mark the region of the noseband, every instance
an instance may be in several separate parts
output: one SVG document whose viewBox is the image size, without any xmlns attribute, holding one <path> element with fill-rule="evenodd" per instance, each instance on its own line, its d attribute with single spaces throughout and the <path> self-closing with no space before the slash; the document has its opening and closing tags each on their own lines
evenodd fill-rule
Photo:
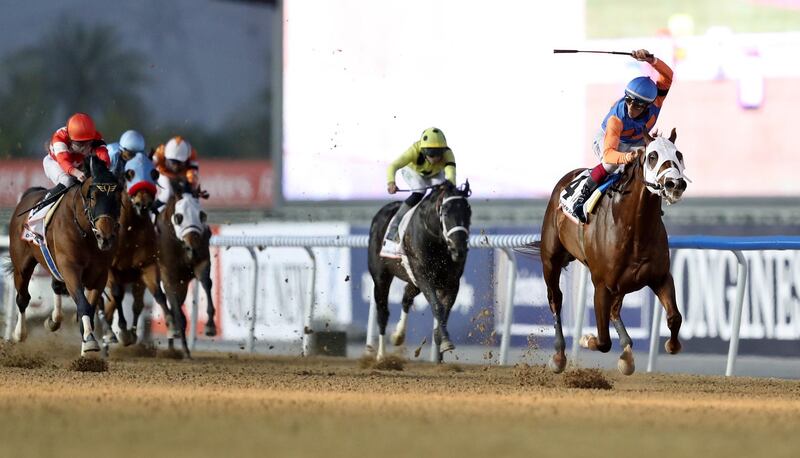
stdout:
<svg viewBox="0 0 800 458">
<path fill-rule="evenodd" d="M 459 199 L 467 199 L 463 196 L 451 196 L 444 199 L 443 200 L 439 207 L 439 215 L 442 228 L 443 237 L 448 240 L 451 235 L 457 232 L 461 231 L 468 235 L 469 235 L 469 231 L 466 227 L 462 226 L 455 226 L 449 229 L 446 226 L 445 219 L 445 215 L 443 211 L 444 205 L 448 202 Z"/>
</svg>

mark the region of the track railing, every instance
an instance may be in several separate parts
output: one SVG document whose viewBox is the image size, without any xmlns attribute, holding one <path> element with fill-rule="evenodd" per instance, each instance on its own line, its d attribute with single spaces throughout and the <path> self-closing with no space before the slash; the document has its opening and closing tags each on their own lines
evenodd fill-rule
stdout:
<svg viewBox="0 0 800 458">
<path fill-rule="evenodd" d="M 311 328 L 315 311 L 315 301 L 316 295 L 314 279 L 316 275 L 317 265 L 312 248 L 340 247 L 359 248 L 368 248 L 369 239 L 368 235 L 356 236 L 352 235 L 338 236 L 234 236 L 218 235 L 211 238 L 212 246 L 227 248 L 237 247 L 249 249 L 255 269 L 259 269 L 255 251 L 271 247 L 293 247 L 305 249 L 312 263 L 311 279 L 308 305 L 304 311 L 303 328 L 301 329 L 303 354 L 308 356 L 310 348 L 310 339 L 306 330 Z M 512 267 L 513 275 L 509 275 L 506 281 L 507 292 L 503 328 L 509 330 L 511 325 L 516 274 L 516 260 L 512 249 L 538 240 L 538 235 L 472 235 L 469 240 L 469 247 L 500 249 L 507 257 Z M 255 319 L 257 307 L 257 297 L 254 293 L 251 305 L 250 316 L 250 324 L 246 348 L 253 352 L 255 339 Z M 376 317 L 374 299 L 371 298 L 367 332 L 367 345 L 372 345 L 375 339 Z M 502 335 L 499 362 L 503 364 L 507 363 L 510 336 L 507 332 Z M 196 323 L 197 306 L 192 306 L 190 322 Z M 434 345 L 431 345 L 431 360 L 436 356 Z M 254 291 L 258 291 L 258 274 L 255 278 Z M 193 345 L 194 339 L 189 344 Z"/>
</svg>

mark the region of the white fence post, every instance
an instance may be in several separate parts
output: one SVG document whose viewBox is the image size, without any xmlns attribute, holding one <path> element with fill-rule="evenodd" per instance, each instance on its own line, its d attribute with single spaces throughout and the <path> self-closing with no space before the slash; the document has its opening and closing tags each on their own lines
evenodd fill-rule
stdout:
<svg viewBox="0 0 800 458">
<path fill-rule="evenodd" d="M 500 353 L 498 364 L 503 365 L 507 364 L 509 347 L 511 338 L 511 327 L 513 320 L 514 299 L 516 282 L 517 266 L 516 258 L 511 248 L 502 248 L 501 250 L 506 256 L 509 262 L 509 267 L 507 271 L 506 296 L 506 301 L 504 309 L 503 324 L 503 334 L 501 338 Z"/>
<path fill-rule="evenodd" d="M 726 376 L 732 376 L 735 368 L 735 362 L 738 352 L 738 347 L 742 312 L 744 297 L 744 293 L 747 281 L 748 269 L 748 264 L 741 251 L 732 251 L 738 260 L 737 273 L 736 304 L 734 304 L 733 317 L 731 324 L 731 332 L 728 356 L 726 370 Z"/>
<path fill-rule="evenodd" d="M 310 276 L 309 300 L 305 309 L 302 333 L 302 346 L 303 356 L 309 356 L 310 352 L 310 343 L 313 319 L 315 312 L 316 288 L 316 281 L 317 261 L 312 248 L 307 246 L 305 249 L 312 262 L 312 266 Z"/>
<path fill-rule="evenodd" d="M 259 278 L 259 265 L 257 255 L 253 246 L 248 246 L 247 248 L 250 254 L 254 264 L 254 273 L 252 297 L 252 301 L 250 311 L 250 322 L 246 350 L 251 353 L 255 351 L 255 331 L 257 315 L 258 282 Z"/>
<path fill-rule="evenodd" d="M 574 274 L 578 276 L 578 289 L 574 305 L 574 324 L 572 345 L 571 358 L 573 365 L 577 364 L 578 353 L 579 349 L 579 342 L 582 334 L 586 305 L 586 290 L 588 273 L 588 269 L 579 262 Z"/>
</svg>

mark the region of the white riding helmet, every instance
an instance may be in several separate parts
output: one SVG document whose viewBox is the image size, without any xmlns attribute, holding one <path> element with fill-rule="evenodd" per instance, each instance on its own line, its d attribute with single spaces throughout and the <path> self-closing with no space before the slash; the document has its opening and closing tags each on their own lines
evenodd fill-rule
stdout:
<svg viewBox="0 0 800 458">
<path fill-rule="evenodd" d="M 165 146 L 164 154 L 166 159 L 184 162 L 188 160 L 191 154 L 192 148 L 188 141 L 184 140 L 181 136 L 176 136 L 169 140 Z"/>
</svg>

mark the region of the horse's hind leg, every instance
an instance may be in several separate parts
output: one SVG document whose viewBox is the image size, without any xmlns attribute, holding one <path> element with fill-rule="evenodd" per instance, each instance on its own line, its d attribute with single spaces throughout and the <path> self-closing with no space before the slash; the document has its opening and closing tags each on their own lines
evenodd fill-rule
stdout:
<svg viewBox="0 0 800 458">
<path fill-rule="evenodd" d="M 215 309 L 212 296 L 212 283 L 210 271 L 210 262 L 206 262 L 204 266 L 202 264 L 195 272 L 195 276 L 198 281 L 200 281 L 205 293 L 207 301 L 207 320 L 205 326 L 204 332 L 206 336 L 212 337 L 217 335 L 217 330 L 215 322 Z"/>
<path fill-rule="evenodd" d="M 379 329 L 378 348 L 376 355 L 376 360 L 380 361 L 385 357 L 385 335 L 389 317 L 388 297 L 393 277 L 388 271 L 383 271 L 376 275 L 373 275 L 374 288 L 373 289 L 373 297 L 376 305 L 377 321 Z"/>
<path fill-rule="evenodd" d="M 619 337 L 620 346 L 623 350 L 617 364 L 620 372 L 624 375 L 631 375 L 635 370 L 635 365 L 632 350 L 632 340 L 628 334 L 620 315 L 624 295 L 619 295 L 614 297 L 611 306 L 611 323 L 615 328 Z"/>
<path fill-rule="evenodd" d="M 395 346 L 399 346 L 403 344 L 405 340 L 407 319 L 409 311 L 414 299 L 420 292 L 418 288 L 409 282 L 405 288 L 404 294 L 402 300 L 402 308 L 401 315 L 394 333 L 391 335 L 392 342 Z"/>
<path fill-rule="evenodd" d="M 52 278 L 51 281 L 51 288 L 53 292 L 54 306 L 50 316 L 45 319 L 44 324 L 45 328 L 52 332 L 57 331 L 60 327 L 63 320 L 62 301 L 62 296 L 69 294 L 64 283 Z"/>
<path fill-rule="evenodd" d="M 666 312 L 666 317 L 667 325 L 671 333 L 669 340 L 665 344 L 665 348 L 668 353 L 675 354 L 681 351 L 681 345 L 678 338 L 680 329 L 682 322 L 682 317 L 677 307 L 675 294 L 674 283 L 671 274 L 667 273 L 660 281 L 650 286 L 659 299 Z"/>
<path fill-rule="evenodd" d="M 31 254 L 20 259 L 12 255 L 12 263 L 15 269 L 14 274 L 15 287 L 17 292 L 16 297 L 16 302 L 18 310 L 18 319 L 14 330 L 13 337 L 14 341 L 19 342 L 26 340 L 28 334 L 25 315 L 26 310 L 31 298 L 28 288 L 30 281 L 37 263 L 35 259 Z"/>
<path fill-rule="evenodd" d="M 597 337 L 591 334 L 582 336 L 580 340 L 580 345 L 585 348 L 606 353 L 611 350 L 611 342 L 609 332 L 609 324 L 611 304 L 614 300 L 611 294 L 605 286 L 600 284 L 595 284 L 594 305 L 597 330 Z"/>
<path fill-rule="evenodd" d="M 542 253 L 543 276 L 547 289 L 548 302 L 553 316 L 555 333 L 554 346 L 555 352 L 549 361 L 548 366 L 555 373 L 560 373 L 564 371 L 567 363 L 567 358 L 565 354 L 565 343 L 562 326 L 561 315 L 563 296 L 559 283 L 563 264 L 563 248 L 559 244 L 557 253 L 546 256 Z"/>
</svg>

